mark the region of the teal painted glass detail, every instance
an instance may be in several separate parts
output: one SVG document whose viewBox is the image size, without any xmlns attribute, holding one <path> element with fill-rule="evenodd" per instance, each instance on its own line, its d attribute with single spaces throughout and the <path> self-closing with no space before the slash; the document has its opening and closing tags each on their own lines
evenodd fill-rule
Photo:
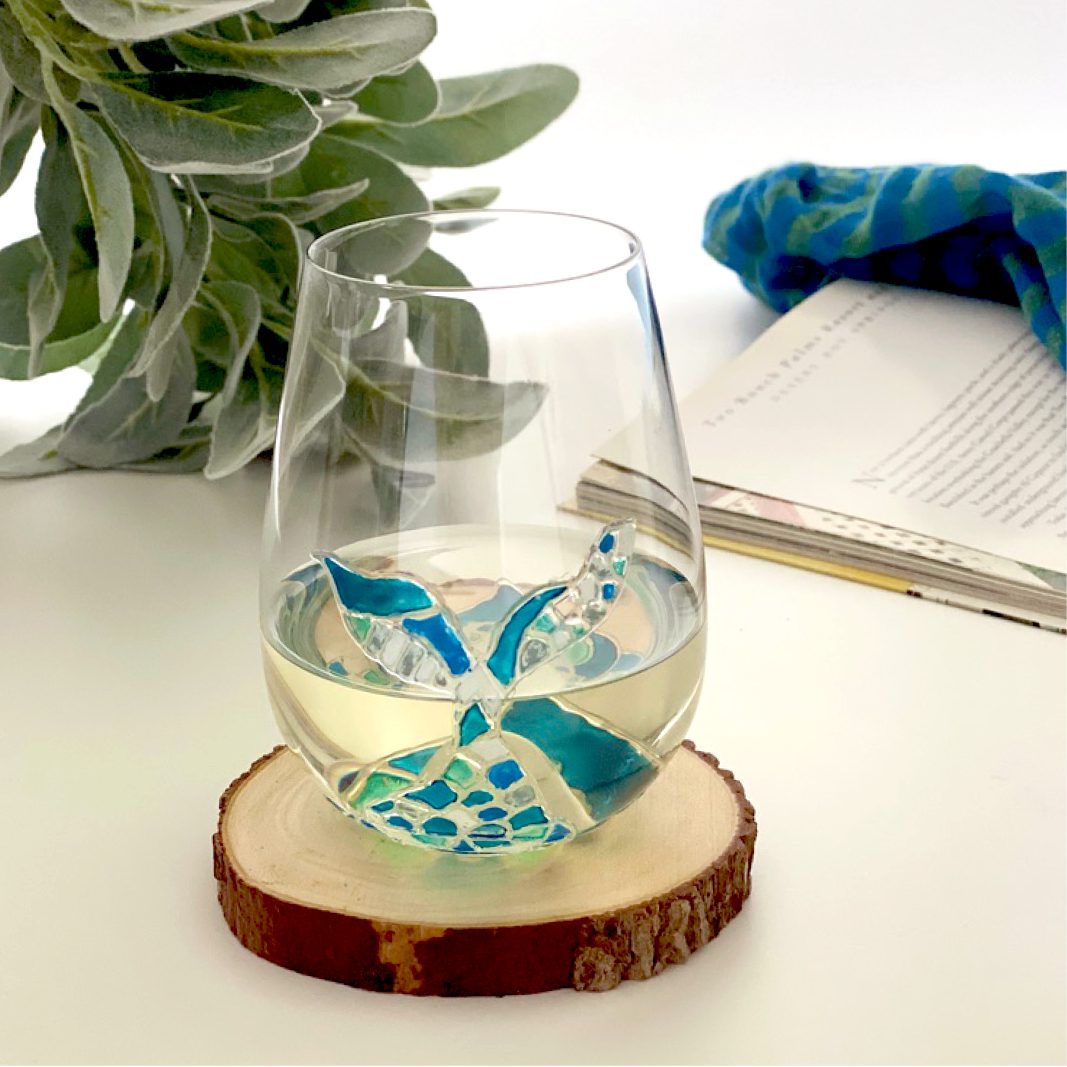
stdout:
<svg viewBox="0 0 1067 1067">
<path fill-rule="evenodd" d="M 499 789 L 505 789 L 523 777 L 523 772 L 516 760 L 507 760 L 490 767 L 487 776 L 492 785 Z"/>
<path fill-rule="evenodd" d="M 613 669 L 620 660 L 619 647 L 597 629 L 622 589 L 622 572 L 633 546 L 634 524 L 623 522 L 603 528 L 581 567 L 571 578 L 524 595 L 513 587 L 498 587 L 493 611 L 468 610 L 453 616 L 439 607 L 447 601 L 417 581 L 371 578 L 335 560 L 324 559 L 347 630 L 375 665 L 363 675 L 377 674 L 383 687 L 406 683 L 432 688 L 453 700 L 453 738 L 384 757 L 380 765 L 357 772 L 367 777 L 362 786 L 352 773 L 346 778 L 349 807 L 367 824 L 394 839 L 459 853 L 505 849 L 522 850 L 575 837 L 576 826 L 594 825 L 654 774 L 653 764 L 638 746 L 551 698 L 514 699 L 515 683 L 550 658 L 574 677 L 594 679 Z M 341 590 L 361 609 L 348 611 Z M 569 813 L 565 820 L 556 816 L 555 806 Z"/>
<path fill-rule="evenodd" d="M 475 771 L 461 759 L 457 757 L 447 767 L 443 775 L 444 779 L 454 786 L 465 787 L 475 778 Z"/>
<path fill-rule="evenodd" d="M 439 750 L 439 746 L 434 745 L 392 758 L 389 762 L 390 766 L 407 771 L 415 775 L 420 774 L 430 760 Z"/>
<path fill-rule="evenodd" d="M 489 670 L 501 683 L 507 685 L 513 680 L 516 667 L 519 645 L 526 631 L 547 604 L 564 592 L 565 586 L 559 585 L 544 589 L 532 595 L 513 610 L 502 629 L 495 648 L 486 663 Z"/>
<path fill-rule="evenodd" d="M 459 742 L 462 747 L 471 743 L 478 737 L 490 730 L 490 725 L 478 703 L 469 706 L 462 716 L 459 731 Z"/>
<path fill-rule="evenodd" d="M 441 809 L 454 802 L 457 798 L 457 794 L 443 781 L 437 778 L 427 786 L 409 791 L 405 795 L 410 798 L 421 802 L 435 809 Z"/>
<path fill-rule="evenodd" d="M 394 616 L 433 607 L 434 601 L 428 592 L 419 584 L 408 579 L 391 577 L 368 577 L 347 566 L 335 557 L 327 555 L 321 558 L 330 575 L 337 597 L 344 608 L 349 611 L 379 616 Z"/>
<path fill-rule="evenodd" d="M 511 817 L 509 821 L 512 827 L 517 830 L 531 825 L 547 823 L 548 819 L 543 810 L 538 806 L 532 806 Z"/>
<path fill-rule="evenodd" d="M 603 818 L 618 806 L 622 798 L 630 796 L 654 775 L 655 767 L 645 756 L 623 738 L 597 727 L 580 715 L 566 710 L 553 699 L 540 698 L 515 702 L 504 715 L 501 727 L 534 743 L 559 766 L 562 776 L 570 787 L 582 792 L 594 820 Z"/>
<path fill-rule="evenodd" d="M 460 637 L 441 613 L 418 619 L 405 619 L 402 624 L 405 630 L 427 641 L 439 653 L 452 675 L 465 674 L 471 668 L 471 661 Z"/>
<path fill-rule="evenodd" d="M 444 836 L 455 836 L 457 832 L 457 828 L 454 822 L 448 819 L 438 816 L 427 819 L 423 824 L 423 829 L 426 833 Z"/>
</svg>

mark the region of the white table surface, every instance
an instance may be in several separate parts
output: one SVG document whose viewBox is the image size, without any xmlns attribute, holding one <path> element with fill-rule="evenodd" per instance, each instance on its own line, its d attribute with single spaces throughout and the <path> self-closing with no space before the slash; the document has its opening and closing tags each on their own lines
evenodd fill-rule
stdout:
<svg viewBox="0 0 1067 1067">
<path fill-rule="evenodd" d="M 0 688 L 5 739 L 0 756 L 0 1052 L 3 1062 L 1052 1063 L 1065 1059 L 1065 642 L 1047 633 L 733 555 L 709 551 L 710 626 L 707 680 L 693 736 L 742 777 L 760 821 L 752 895 L 741 916 L 685 966 L 601 996 L 562 992 L 507 1000 L 441 1001 L 368 994 L 298 976 L 257 960 L 230 937 L 215 902 L 210 843 L 219 792 L 275 739 L 260 674 L 256 617 L 257 552 L 267 470 L 260 464 L 219 484 L 204 479 L 90 472 L 0 484 Z M 678 390 L 692 388 L 772 318 L 699 251 L 702 211 L 711 192 L 788 157 L 845 163 L 971 160 L 1016 171 L 1061 166 L 1063 10 L 1058 2 L 834 3 L 542 0 L 535 4 L 437 0 L 442 29 L 429 60 L 439 76 L 547 58 L 569 63 L 584 77 L 580 100 L 560 125 L 513 156 L 468 174 L 435 178 L 438 189 L 499 179 L 505 204 L 595 213 L 627 223 L 645 237 Z M 0 442 L 27 437 L 74 384 L 0 388 Z M 22 181 L 0 204 L 3 240 L 30 232 L 31 184 Z"/>
</svg>

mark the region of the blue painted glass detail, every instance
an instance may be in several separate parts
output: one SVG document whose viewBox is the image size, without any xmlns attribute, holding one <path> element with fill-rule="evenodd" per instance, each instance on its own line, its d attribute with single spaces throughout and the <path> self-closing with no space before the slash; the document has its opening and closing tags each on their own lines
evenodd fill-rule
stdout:
<svg viewBox="0 0 1067 1067">
<path fill-rule="evenodd" d="M 491 806 L 484 809 L 478 813 L 478 818 L 486 822 L 492 822 L 503 818 L 508 814 L 506 809 L 496 806 Z"/>
<path fill-rule="evenodd" d="M 604 535 L 600 540 L 598 544 L 598 548 L 600 552 L 605 553 L 610 552 L 615 546 L 616 542 L 616 538 L 614 534 L 609 532 Z"/>
<path fill-rule="evenodd" d="M 347 610 L 379 616 L 395 616 L 432 607 L 434 602 L 429 593 L 419 584 L 408 579 L 392 577 L 368 577 L 348 567 L 339 560 L 329 555 L 322 557 L 322 562 L 331 576 L 338 599 Z"/>
<path fill-rule="evenodd" d="M 610 582 L 603 585 L 601 591 L 604 600 L 609 602 L 615 598 L 617 589 L 615 584 Z"/>
<path fill-rule="evenodd" d="M 483 734 L 489 731 L 490 726 L 479 704 L 475 703 L 469 706 L 463 715 L 460 723 L 459 740 L 461 746 L 467 745 Z"/>
<path fill-rule="evenodd" d="M 427 819 L 423 824 L 423 831 L 427 833 L 443 836 L 455 836 L 457 829 L 455 823 L 448 819 L 438 816 Z"/>
<path fill-rule="evenodd" d="M 505 839 L 475 839 L 475 845 L 479 848 L 485 848 L 510 847 L 511 842 Z"/>
<path fill-rule="evenodd" d="M 523 827 L 548 822 L 547 817 L 541 807 L 534 805 L 523 810 L 510 818 L 509 822 L 514 829 L 519 829 Z"/>
<path fill-rule="evenodd" d="M 583 793 L 591 814 L 596 821 L 604 818 L 637 792 L 655 774 L 655 767 L 641 752 L 624 739 L 596 726 L 578 714 L 566 710 L 549 697 L 514 702 L 503 717 L 502 728 L 533 742 L 558 766 L 564 779 L 570 787 Z"/>
<path fill-rule="evenodd" d="M 564 826 L 556 824 L 545 839 L 546 843 L 557 841 L 565 838 L 570 835 L 570 831 Z"/>
<path fill-rule="evenodd" d="M 389 817 L 386 821 L 389 825 L 408 830 L 412 830 L 412 823 L 404 817 L 395 815 Z"/>
<path fill-rule="evenodd" d="M 474 851 L 473 847 L 467 842 L 462 840 L 454 847 L 453 851 L 457 853 L 470 853 Z"/>
<path fill-rule="evenodd" d="M 492 766 L 486 774 L 492 785 L 498 789 L 505 789 L 509 786 L 523 777 L 523 772 L 516 760 L 507 760 Z"/>
<path fill-rule="evenodd" d="M 507 833 L 506 829 L 503 825 L 491 823 L 476 827 L 470 831 L 469 836 L 474 839 L 496 839 L 505 837 Z"/>
<path fill-rule="evenodd" d="M 439 810 L 454 802 L 457 798 L 456 794 L 443 780 L 437 779 L 425 787 L 408 792 L 406 796 Z"/>
<path fill-rule="evenodd" d="M 371 810 L 376 812 L 383 813 L 390 811 L 394 808 L 394 801 L 388 800 L 372 805 Z"/>
<path fill-rule="evenodd" d="M 565 585 L 547 587 L 519 604 L 508 618 L 500 634 L 495 648 L 486 663 L 487 669 L 505 686 L 514 679 L 519 645 L 526 631 L 547 604 L 565 591 Z"/>
<path fill-rule="evenodd" d="M 348 672 L 342 662 L 338 660 L 334 660 L 327 664 L 327 669 L 332 673 L 339 676 L 344 677 L 348 676 Z"/>
<path fill-rule="evenodd" d="M 492 800 L 494 796 L 489 792 L 481 789 L 470 791 L 463 801 L 463 805 L 469 808 L 478 806 Z"/>
<path fill-rule="evenodd" d="M 421 773 L 429 761 L 438 750 L 438 746 L 432 746 L 395 757 L 388 762 L 391 766 L 417 775 Z"/>
<path fill-rule="evenodd" d="M 401 625 L 406 631 L 424 639 L 438 652 L 453 676 L 466 673 L 471 668 L 471 661 L 460 637 L 442 614 L 438 613 L 422 619 L 405 619 Z"/>
</svg>

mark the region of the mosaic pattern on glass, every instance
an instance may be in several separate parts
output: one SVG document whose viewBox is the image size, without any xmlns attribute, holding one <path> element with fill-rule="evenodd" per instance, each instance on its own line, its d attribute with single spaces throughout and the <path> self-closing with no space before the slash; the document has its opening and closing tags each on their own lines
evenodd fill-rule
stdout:
<svg viewBox="0 0 1067 1067">
<path fill-rule="evenodd" d="M 397 753 L 353 773 L 338 785 L 342 805 L 368 826 L 399 842 L 466 854 L 522 851 L 573 837 L 645 785 L 655 772 L 655 758 L 606 725 L 571 711 L 554 699 L 515 700 L 512 693 L 521 680 L 581 642 L 592 648 L 591 659 L 617 656 L 613 643 L 595 633 L 622 592 L 635 537 L 634 523 L 629 520 L 606 525 L 596 537 L 581 568 L 571 579 L 544 585 L 526 593 L 502 586 L 492 606 L 484 604 L 456 617 L 433 587 L 410 575 L 375 576 L 364 574 L 330 553 L 315 556 L 325 569 L 348 632 L 366 655 L 391 677 L 450 697 L 454 703 L 453 736 L 420 748 Z M 480 660 L 464 633 L 489 624 L 489 653 Z"/>
</svg>

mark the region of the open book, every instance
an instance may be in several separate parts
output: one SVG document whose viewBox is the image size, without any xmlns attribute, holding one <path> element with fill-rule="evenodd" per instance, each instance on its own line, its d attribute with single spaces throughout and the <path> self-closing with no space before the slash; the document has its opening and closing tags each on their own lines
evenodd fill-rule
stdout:
<svg viewBox="0 0 1067 1067">
<path fill-rule="evenodd" d="M 1067 554 L 1067 402 L 1062 371 L 1028 330 L 1019 310 L 978 300 L 888 286 L 840 280 L 810 297 L 767 330 L 745 353 L 683 402 L 681 412 L 706 543 L 1067 633 L 1064 571 Z M 667 494 L 651 495 L 646 478 L 612 461 L 625 454 L 608 443 L 577 486 L 577 507 L 599 515 L 631 514 L 668 532 L 680 522 L 678 502 Z"/>
</svg>

